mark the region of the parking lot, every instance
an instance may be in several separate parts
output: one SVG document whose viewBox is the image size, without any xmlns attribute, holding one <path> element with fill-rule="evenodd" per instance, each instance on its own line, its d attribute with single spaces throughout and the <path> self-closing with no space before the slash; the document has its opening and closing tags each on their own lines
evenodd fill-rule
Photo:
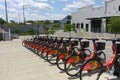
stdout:
<svg viewBox="0 0 120 80">
<path fill-rule="evenodd" d="M 58 69 L 56 65 L 51 65 L 47 62 L 45 61 L 41 58 L 36 55 L 21 45 L 22 39 L 14 39 L 16 40 L 8 41 L 4 41 L 6 42 L 2 41 L 0 43 L 0 80 L 79 80 L 79 78 L 72 78 L 68 76 L 68 75 L 63 72 L 62 72 Z M 107 73 L 104 73 L 101 77 L 101 79 L 99 80 L 117 80 L 116 77 Z M 107 59 L 111 54 L 112 52 L 111 51 L 109 42 L 106 42 L 109 44 L 107 44 L 105 52 L 107 56 Z M 94 78 L 92 79 L 94 80 Z"/>
</svg>

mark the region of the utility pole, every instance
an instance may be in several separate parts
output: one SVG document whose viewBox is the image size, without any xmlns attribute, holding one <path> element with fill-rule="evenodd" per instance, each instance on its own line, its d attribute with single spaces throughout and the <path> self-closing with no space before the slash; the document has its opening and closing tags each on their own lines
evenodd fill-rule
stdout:
<svg viewBox="0 0 120 80">
<path fill-rule="evenodd" d="M 25 9 L 23 4 L 23 16 L 24 26 L 25 24 Z"/>
<path fill-rule="evenodd" d="M 7 8 L 7 4 L 6 0 L 5 1 L 5 7 L 6 17 L 6 21 L 8 24 L 8 15 Z"/>
</svg>

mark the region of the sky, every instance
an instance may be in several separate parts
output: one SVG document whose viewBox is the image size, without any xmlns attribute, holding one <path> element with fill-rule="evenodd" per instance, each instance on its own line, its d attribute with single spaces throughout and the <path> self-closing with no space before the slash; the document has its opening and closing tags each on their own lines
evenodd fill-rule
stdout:
<svg viewBox="0 0 120 80">
<path fill-rule="evenodd" d="M 25 20 L 60 20 L 64 18 L 66 16 L 71 14 L 71 12 L 73 12 L 77 10 L 79 10 L 77 9 L 85 6 L 92 5 L 95 7 L 98 6 L 102 6 L 106 0 L 6 0 L 7 2 L 8 20 L 11 21 L 9 20 L 14 20 L 16 22 L 20 22 L 18 21 L 22 22 L 23 20 L 23 4 L 24 6 Z M 5 10 L 5 0 L 0 0 L 0 18 L 6 19 Z"/>
</svg>

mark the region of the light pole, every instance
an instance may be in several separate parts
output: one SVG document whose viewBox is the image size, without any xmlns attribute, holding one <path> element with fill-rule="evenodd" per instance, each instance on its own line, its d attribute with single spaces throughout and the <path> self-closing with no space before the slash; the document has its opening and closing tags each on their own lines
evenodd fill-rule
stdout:
<svg viewBox="0 0 120 80">
<path fill-rule="evenodd" d="M 5 7 L 6 17 L 6 21 L 8 24 L 8 17 L 7 8 L 7 4 L 6 0 L 5 1 Z"/>
</svg>

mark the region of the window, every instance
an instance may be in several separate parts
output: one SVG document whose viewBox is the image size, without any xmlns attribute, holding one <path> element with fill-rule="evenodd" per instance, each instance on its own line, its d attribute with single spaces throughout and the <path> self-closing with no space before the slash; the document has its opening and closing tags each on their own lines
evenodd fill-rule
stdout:
<svg viewBox="0 0 120 80">
<path fill-rule="evenodd" d="M 67 16 L 67 19 L 71 19 L 71 16 Z"/>
<path fill-rule="evenodd" d="M 86 24 L 86 30 L 88 33 L 88 30 L 89 24 Z"/>
<path fill-rule="evenodd" d="M 67 24 L 72 23 L 69 21 L 67 21 Z"/>
<path fill-rule="evenodd" d="M 119 12 L 120 10 L 120 5 L 119 7 Z"/>
<path fill-rule="evenodd" d="M 81 25 L 81 29 L 83 29 L 84 24 L 82 22 Z"/>
<path fill-rule="evenodd" d="M 78 24 L 77 22 L 77 28 L 81 27 L 80 26 L 79 22 Z"/>
</svg>

